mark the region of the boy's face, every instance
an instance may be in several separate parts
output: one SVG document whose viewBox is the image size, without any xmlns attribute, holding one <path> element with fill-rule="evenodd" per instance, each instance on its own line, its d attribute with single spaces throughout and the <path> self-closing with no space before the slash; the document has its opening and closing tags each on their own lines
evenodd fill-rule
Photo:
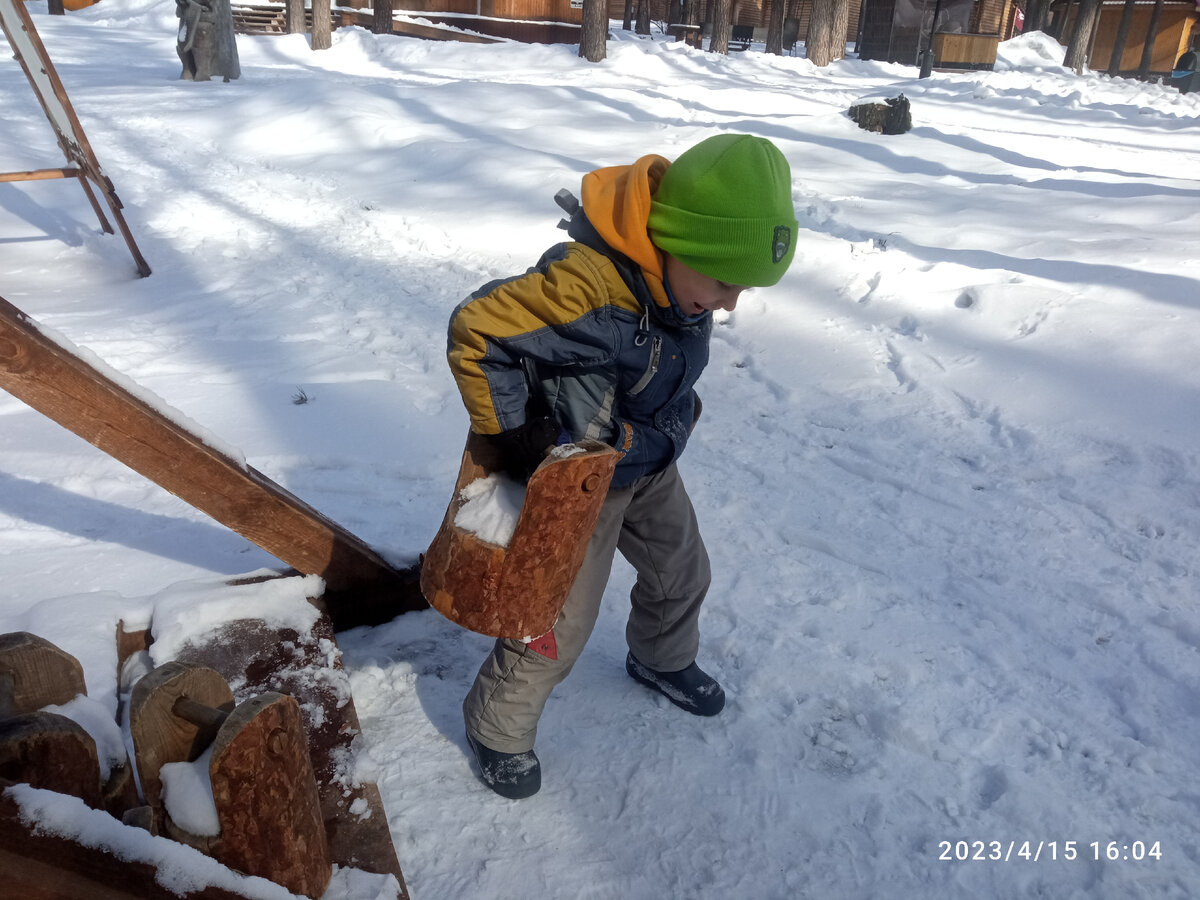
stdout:
<svg viewBox="0 0 1200 900">
<path fill-rule="evenodd" d="M 740 295 L 747 287 L 727 284 L 693 270 L 672 256 L 664 254 L 666 273 L 672 292 L 682 312 L 689 316 L 696 316 L 708 311 L 722 310 L 733 311 Z"/>
</svg>

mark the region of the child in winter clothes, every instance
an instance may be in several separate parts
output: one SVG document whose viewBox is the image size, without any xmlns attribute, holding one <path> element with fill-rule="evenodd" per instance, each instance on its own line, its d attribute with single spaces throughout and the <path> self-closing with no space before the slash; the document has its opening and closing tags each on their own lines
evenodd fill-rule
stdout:
<svg viewBox="0 0 1200 900">
<path fill-rule="evenodd" d="M 475 432 L 492 440 L 510 472 L 526 478 L 552 444 L 594 438 L 623 451 L 579 575 L 552 632 L 530 643 L 501 638 L 485 661 L 463 705 L 467 736 L 486 784 L 506 798 L 528 797 L 540 788 L 540 764 L 533 750 L 539 717 L 554 686 L 567 676 L 594 627 L 616 550 L 637 569 L 627 629 L 627 674 L 693 714 L 711 717 L 725 706 L 721 686 L 697 666 L 699 612 L 710 582 L 709 562 L 691 503 L 675 465 L 701 410 L 693 386 L 707 362 L 713 310 L 732 310 L 744 288 L 777 284 L 792 261 L 796 228 L 789 164 L 771 141 L 746 135 L 724 134 L 704 140 L 672 162 L 652 154 L 629 165 L 598 169 L 582 178 L 582 209 L 575 208 L 567 230 L 572 241 L 552 247 L 526 275 L 486 285 L 457 307 L 450 322 L 448 358 Z"/>
</svg>

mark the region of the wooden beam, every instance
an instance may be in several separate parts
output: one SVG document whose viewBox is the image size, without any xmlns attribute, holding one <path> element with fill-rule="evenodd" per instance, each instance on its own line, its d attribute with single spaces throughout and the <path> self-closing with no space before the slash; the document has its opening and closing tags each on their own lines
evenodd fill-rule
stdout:
<svg viewBox="0 0 1200 900">
<path fill-rule="evenodd" d="M 0 784 L 0 897 L 19 897 L 23 900 L 179 900 L 179 894 L 157 882 L 158 868 L 150 862 L 118 859 L 112 852 L 39 830 L 32 824 L 23 822 L 16 802 L 3 793 L 4 782 Z M 247 894 L 210 885 L 196 887 L 187 893 L 188 900 L 245 900 Z M 129 828 L 114 819 L 112 829 Z"/>
<path fill-rule="evenodd" d="M 8 173 L 0 173 L 0 183 L 68 178 L 75 178 L 81 174 L 81 169 L 66 167 L 64 168 L 50 168 Z"/>
<path fill-rule="evenodd" d="M 0 297 L 0 388 L 11 394 L 249 540 L 301 573 L 320 575 L 328 585 L 323 602 L 338 631 L 361 624 L 379 624 L 402 612 L 425 607 L 416 570 L 397 571 L 362 541 L 253 468 L 227 456 L 48 337 L 30 317 Z"/>
</svg>

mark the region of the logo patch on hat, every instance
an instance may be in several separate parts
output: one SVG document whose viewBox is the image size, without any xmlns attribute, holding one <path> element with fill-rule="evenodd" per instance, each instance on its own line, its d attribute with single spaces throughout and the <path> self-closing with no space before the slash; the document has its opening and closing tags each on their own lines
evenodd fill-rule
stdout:
<svg viewBox="0 0 1200 900">
<path fill-rule="evenodd" d="M 791 230 L 789 226 L 777 226 L 774 231 L 772 251 L 772 256 L 773 262 L 777 264 L 782 261 L 787 254 L 791 241 Z"/>
</svg>

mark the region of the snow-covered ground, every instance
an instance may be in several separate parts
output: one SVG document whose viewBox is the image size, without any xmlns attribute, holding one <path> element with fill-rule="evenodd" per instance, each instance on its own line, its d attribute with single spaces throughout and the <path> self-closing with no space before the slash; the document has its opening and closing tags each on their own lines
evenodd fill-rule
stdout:
<svg viewBox="0 0 1200 900">
<path fill-rule="evenodd" d="M 1200 561 L 1200 96 L 1061 67 L 1061 50 L 1027 37 L 1007 44 L 996 71 L 918 76 L 915 68 L 847 60 L 825 68 L 753 51 L 721 58 L 662 41 L 614 40 L 603 64 L 579 61 L 574 47 L 428 43 L 339 29 L 332 49 L 314 54 L 301 36 L 238 38 L 243 77 L 230 84 L 181 82 L 170 0 L 109 0 L 59 19 L 30 4 L 37 26 L 154 274 L 139 280 L 121 238 L 104 235 L 75 182 L 0 184 L 0 295 L 243 452 L 249 462 L 393 558 L 410 559 L 427 546 L 448 503 L 468 422 L 443 359 L 447 314 L 471 288 L 525 268 L 562 235 L 552 195 L 591 168 L 658 152 L 670 157 L 719 130 L 772 138 L 790 159 L 801 229 L 795 266 L 777 288 L 753 291 L 716 327 L 702 423 L 681 465 L 707 535 L 716 578 L 704 616 L 700 662 L 723 681 L 730 704 L 716 720 L 694 720 L 623 674 L 627 568 L 617 567 L 597 630 L 576 670 L 550 702 L 539 737 L 544 789 L 519 804 L 494 796 L 471 771 L 458 706 L 490 642 L 425 611 L 339 637 L 402 865 L 413 898 L 1014 898 L 1190 898 L 1200 892 Z M 18 402 L 0 393 L 0 631 L 32 629 L 84 659 L 92 698 L 115 705 L 112 636 L 117 618 L 143 622 L 175 586 L 278 566 L 277 561 Z M 63 165 L 52 134 L 16 62 L 0 60 L 0 172 Z M 890 138 L 861 131 L 844 114 L 855 100 L 904 94 L 912 101 L 913 131 Z"/>
</svg>

